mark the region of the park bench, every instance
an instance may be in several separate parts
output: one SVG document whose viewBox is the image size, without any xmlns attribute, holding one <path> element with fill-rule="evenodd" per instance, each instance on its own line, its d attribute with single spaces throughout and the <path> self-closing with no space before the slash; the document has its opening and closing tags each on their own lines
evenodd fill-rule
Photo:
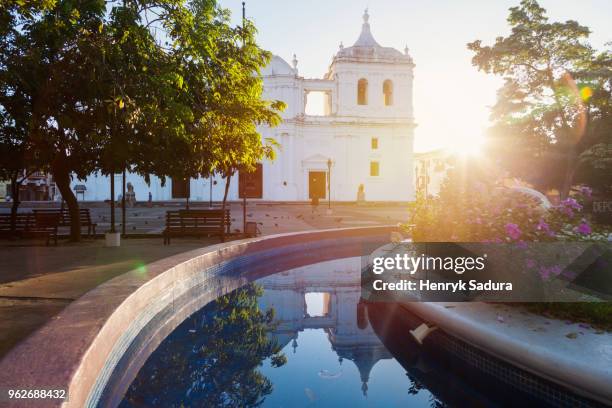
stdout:
<svg viewBox="0 0 612 408">
<path fill-rule="evenodd" d="M 55 209 L 37 209 L 32 211 L 36 214 L 55 214 L 59 215 L 59 226 L 67 227 L 70 226 L 70 214 L 68 208 L 57 208 Z M 97 223 L 92 222 L 90 212 L 90 210 L 85 208 L 79 208 L 80 223 L 81 227 L 87 226 L 88 230 L 88 236 L 92 236 L 92 232 L 95 237 Z"/>
<path fill-rule="evenodd" d="M 17 213 L 15 220 L 15 227 L 14 231 L 11 231 L 11 218 L 10 214 L 0 214 L 0 236 L 5 237 L 20 237 L 25 233 L 34 222 L 32 218 L 34 214 L 30 213 Z"/>
<path fill-rule="evenodd" d="M 11 218 L 10 214 L 0 214 L 0 235 L 5 236 L 11 236 L 23 238 L 34 236 L 44 236 L 46 239 L 46 245 L 49 245 L 50 238 L 53 236 L 55 245 L 57 245 L 57 236 L 60 214 L 47 213 L 43 214 L 29 213 L 17 213 L 15 221 L 15 229 L 11 232 Z"/>
<path fill-rule="evenodd" d="M 164 241 L 164 245 L 169 245 L 171 237 L 175 236 L 204 236 L 219 235 L 224 243 L 225 236 L 228 231 L 230 223 L 230 214 L 229 209 L 224 210 L 218 209 L 197 209 L 195 210 L 187 210 L 167 211 L 166 216 L 166 227 L 163 233 Z"/>
<path fill-rule="evenodd" d="M 25 233 L 28 235 L 33 235 L 35 236 L 42 235 L 46 237 L 46 244 L 48 247 L 51 236 L 53 236 L 55 245 L 57 245 L 58 238 L 57 236 L 58 232 L 58 228 L 60 220 L 60 215 L 53 213 L 33 213 L 34 225 Z"/>
</svg>

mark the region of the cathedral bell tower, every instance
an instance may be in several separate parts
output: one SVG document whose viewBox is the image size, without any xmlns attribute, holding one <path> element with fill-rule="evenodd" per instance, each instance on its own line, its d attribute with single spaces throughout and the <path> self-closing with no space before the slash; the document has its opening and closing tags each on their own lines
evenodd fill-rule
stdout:
<svg viewBox="0 0 612 408">
<path fill-rule="evenodd" d="M 414 62 L 408 53 L 407 47 L 403 53 L 391 47 L 381 46 L 374 38 L 371 30 L 369 14 L 367 8 L 363 15 L 363 21 L 360 34 L 356 42 L 350 47 L 341 46 L 334 57 L 326 78 L 336 80 L 338 84 L 337 115 L 342 116 L 355 116 L 389 118 L 412 120 L 413 112 L 412 103 Z"/>
</svg>

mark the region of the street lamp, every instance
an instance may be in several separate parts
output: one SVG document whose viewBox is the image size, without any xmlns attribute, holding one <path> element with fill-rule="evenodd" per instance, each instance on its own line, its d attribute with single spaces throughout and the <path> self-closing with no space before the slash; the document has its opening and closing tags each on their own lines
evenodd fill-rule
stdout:
<svg viewBox="0 0 612 408">
<path fill-rule="evenodd" d="M 212 196 L 213 192 L 213 177 L 212 173 L 209 177 L 209 184 L 210 182 L 209 190 L 210 188 L 209 197 L 209 207 L 212 208 L 213 204 L 213 200 Z"/>
<path fill-rule="evenodd" d="M 327 173 L 328 179 L 328 211 L 331 212 L 331 173 L 332 161 L 330 157 L 327 162 L 328 170 L 328 175 Z"/>
</svg>

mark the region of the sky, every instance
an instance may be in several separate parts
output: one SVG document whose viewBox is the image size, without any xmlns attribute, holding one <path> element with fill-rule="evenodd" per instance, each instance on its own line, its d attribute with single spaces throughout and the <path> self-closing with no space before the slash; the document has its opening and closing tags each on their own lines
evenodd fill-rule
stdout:
<svg viewBox="0 0 612 408">
<path fill-rule="evenodd" d="M 407 45 L 416 65 L 414 73 L 414 113 L 417 126 L 415 133 L 415 151 L 426 151 L 440 147 L 458 149 L 479 144 L 489 123 L 489 107 L 495 103 L 496 91 L 502 84 L 501 78 L 479 72 L 471 63 L 472 54 L 466 47 L 466 43 L 479 39 L 486 45 L 491 44 L 497 36 L 509 34 L 509 28 L 506 20 L 509 8 L 518 4 L 519 0 L 327 0 L 246 0 L 246 17 L 255 22 L 259 31 L 258 42 L 264 48 L 290 62 L 293 54 L 297 54 L 299 75 L 308 78 L 323 77 L 341 41 L 346 46 L 353 45 L 360 33 L 364 9 L 368 6 L 372 33 L 379 44 L 402 50 Z M 560 21 L 575 20 L 591 29 L 590 44 L 599 49 L 612 40 L 612 0 L 541 0 L 539 4 L 547 10 L 550 20 Z M 239 24 L 241 16 L 241 0 L 221 0 L 221 5 L 231 10 L 234 23 Z"/>
</svg>

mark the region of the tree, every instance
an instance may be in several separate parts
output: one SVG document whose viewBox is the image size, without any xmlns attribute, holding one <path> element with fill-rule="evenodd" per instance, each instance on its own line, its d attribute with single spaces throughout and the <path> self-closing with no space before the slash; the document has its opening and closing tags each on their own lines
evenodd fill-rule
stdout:
<svg viewBox="0 0 612 408">
<path fill-rule="evenodd" d="M 263 140 L 257 129 L 258 125 L 276 126 L 282 121 L 278 113 L 286 107 L 282 101 L 262 101 L 263 83 L 259 71 L 269 63 L 272 54 L 261 49 L 255 42 L 256 28 L 246 19 L 241 27 L 230 27 L 229 22 L 229 11 L 218 8 L 215 2 L 201 0 L 192 2 L 190 10 L 193 14 L 193 24 L 184 27 L 182 33 L 176 37 L 176 51 L 181 60 L 189 61 L 182 72 L 186 86 L 192 99 L 191 107 L 195 118 L 191 131 L 196 139 L 192 145 L 193 170 L 203 177 L 219 174 L 226 179 L 223 205 L 225 209 L 231 178 L 238 169 L 252 170 L 257 162 L 265 158 L 273 160 L 276 143 L 271 139 Z M 210 44 L 209 38 L 216 38 L 216 43 Z M 211 19 L 211 13 L 217 18 Z"/>
<path fill-rule="evenodd" d="M 11 232 L 14 233 L 16 225 L 16 217 L 20 203 L 20 198 L 19 189 L 23 182 L 27 180 L 30 175 L 37 170 L 36 163 L 31 156 L 31 152 L 28 148 L 27 140 L 23 138 L 24 134 L 15 121 L 8 118 L 7 112 L 0 112 L 0 179 L 10 181 L 10 195 L 12 200 L 11 213 Z"/>
<path fill-rule="evenodd" d="M 99 113 L 96 127 L 103 136 L 97 170 L 111 179 L 111 231 L 114 231 L 115 194 L 114 185 L 114 174 L 118 172 L 129 171 L 143 167 L 152 168 L 144 164 L 161 158 L 150 149 L 152 138 L 161 137 L 167 145 L 176 144 L 186 138 L 166 140 L 166 137 L 176 136 L 176 132 L 168 131 L 168 121 L 163 118 L 171 116 L 180 120 L 181 116 L 174 110 L 168 107 L 160 109 L 159 104 L 172 106 L 172 100 L 176 98 L 172 90 L 181 86 L 174 79 L 173 74 L 177 68 L 166 53 L 159 46 L 142 15 L 149 7 L 164 6 L 168 4 L 153 2 L 124 2 L 113 2 L 106 24 L 98 30 L 104 34 L 99 44 L 92 44 L 93 48 L 88 53 L 95 54 L 96 50 L 104 50 L 99 57 L 99 75 L 96 83 L 98 96 L 96 98 Z M 161 18 L 168 19 L 164 13 Z M 172 164 L 178 165 L 175 159 Z"/>
<path fill-rule="evenodd" d="M 33 78 L 14 64 L 22 55 L 20 30 L 32 15 L 48 9 L 53 5 L 53 1 L 49 0 L 10 3 L 0 9 L 0 36 L 3 40 L 0 50 L 0 179 L 10 181 L 10 194 L 12 199 L 11 216 L 11 232 L 15 230 L 17 210 L 20 204 L 19 190 L 21 185 L 34 172 L 41 169 L 42 165 L 32 147 L 30 136 L 30 126 L 32 115 L 31 82 Z"/>
<path fill-rule="evenodd" d="M 468 48 L 475 53 L 472 62 L 479 70 L 504 77 L 505 83 L 498 93 L 498 101 L 491 111 L 494 124 L 491 134 L 492 154 L 496 157 L 516 175 L 521 176 L 542 188 L 557 188 L 563 197 L 567 196 L 573 184 L 581 153 L 594 144 L 603 135 L 593 131 L 592 123 L 598 115 L 604 120 L 609 120 L 609 116 L 601 116 L 600 101 L 591 96 L 596 93 L 606 94 L 608 107 L 610 92 L 609 69 L 610 51 L 604 51 L 598 55 L 586 41 L 590 33 L 589 29 L 574 21 L 558 22 L 549 22 L 542 7 L 534 0 L 522 0 L 519 7 L 511 7 L 508 21 L 512 32 L 506 37 L 498 37 L 492 46 L 483 46 L 480 40 L 468 44 Z"/>
<path fill-rule="evenodd" d="M 579 156 L 576 172 L 576 181 L 591 186 L 607 197 L 612 197 L 612 52 L 607 51 L 598 55 L 591 67 L 590 71 L 583 73 L 581 79 L 587 85 L 583 88 L 587 93 L 587 102 L 590 108 L 586 110 L 590 119 L 587 124 L 585 131 L 589 136 L 584 138 L 590 142 L 583 145 L 583 149 Z M 597 82 L 591 79 L 597 77 Z M 612 47 L 612 42 L 607 45 Z"/>
<path fill-rule="evenodd" d="M 147 155 L 134 153 L 147 142 L 147 132 L 138 134 L 138 130 L 147 129 L 149 135 L 178 136 L 167 127 L 172 120 L 176 128 L 182 128 L 181 117 L 171 110 L 173 94 L 167 91 L 167 84 L 175 82 L 170 74 L 175 67 L 160 62 L 168 59 L 140 15 L 146 7 L 165 6 L 172 10 L 176 2 L 116 2 L 107 6 L 103 0 L 84 2 L 58 1 L 49 3 L 49 7 L 32 10 L 19 8 L 13 10 L 20 23 L 19 28 L 11 31 L 12 35 L 2 40 L 12 52 L 4 61 L 2 73 L 18 79 L 12 83 L 8 93 L 30 101 L 31 113 L 26 127 L 33 151 L 40 157 L 54 177 L 56 184 L 68 206 L 71 216 L 71 240 L 80 240 L 80 219 L 76 197 L 70 189 L 71 177 L 83 179 L 96 170 L 107 175 L 127 167 L 127 160 L 133 158 L 143 160 Z M 174 146 L 173 140 L 166 139 L 156 145 Z M 180 139 L 187 141 L 183 134 L 177 134 Z M 165 121 L 155 120 L 165 114 Z M 160 100 L 153 108 L 150 102 Z M 181 165 L 174 159 L 174 166 Z"/>
<path fill-rule="evenodd" d="M 255 42 L 255 27 L 248 22 L 241 27 L 230 27 L 230 13 L 210 0 L 195 0 L 188 3 L 153 3 L 152 7 L 122 12 L 129 15 L 130 24 L 124 29 L 114 28 L 119 35 L 130 29 L 130 34 L 120 36 L 120 43 L 131 44 L 128 52 L 122 47 L 116 66 L 120 73 L 123 69 L 125 56 L 141 56 L 138 64 L 130 57 L 129 65 L 137 69 L 124 75 L 114 74 L 112 81 L 122 78 L 125 106 L 121 110 L 123 127 L 128 134 L 117 138 L 120 143 L 129 143 L 121 149 L 130 154 L 130 170 L 147 177 L 152 173 L 165 181 L 167 176 L 175 180 L 184 180 L 193 177 L 209 177 L 216 173 L 222 174 L 227 179 L 225 201 L 230 179 L 238 167 L 250 169 L 262 158 L 273 158 L 274 141 L 268 140 L 264 145 L 256 127 L 261 124 L 276 125 L 281 122 L 278 112 L 286 106 L 282 102 L 261 100 L 263 87 L 259 72 L 270 60 L 272 54 L 261 49 Z M 112 154 L 117 148 L 111 146 L 107 151 L 111 156 L 109 162 L 118 158 Z M 134 80 L 142 70 L 148 74 L 139 81 Z M 139 30 L 141 38 L 132 38 L 134 29 Z M 147 36 L 154 31 L 157 36 Z"/>
<path fill-rule="evenodd" d="M 58 188 L 69 207 L 71 218 L 71 232 L 74 239 L 80 238 L 80 221 L 76 199 L 70 188 L 70 176 L 84 177 L 94 169 L 99 148 L 99 136 L 95 131 L 95 111 L 91 109 L 90 103 L 94 96 L 96 73 L 94 59 L 82 51 L 96 34 L 105 11 L 104 1 L 73 2 L 65 1 L 38 2 L 45 6 L 31 8 L 15 6 L 10 14 L 15 22 L 2 41 L 4 50 L 0 76 L 9 80 L 3 84 L 2 96 L 4 107 L 14 120 L 23 120 L 22 129 L 27 134 L 28 148 L 41 164 L 41 169 L 50 171 Z M 16 105 L 4 104 L 8 100 L 23 100 L 25 113 L 17 114 Z"/>
<path fill-rule="evenodd" d="M 280 102 L 261 101 L 262 87 L 259 71 L 269 60 L 270 54 L 257 46 L 254 40 L 255 26 L 233 27 L 229 26 L 229 12 L 219 7 L 214 0 L 115 1 L 107 3 L 102 0 L 79 2 L 49 0 L 45 7 L 25 10 L 18 7 L 11 10 L 21 23 L 3 41 L 12 52 L 3 61 L 1 75 L 15 74 L 9 93 L 30 101 L 31 111 L 25 127 L 32 150 L 51 173 L 71 213 L 71 239 L 80 239 L 78 203 L 70 187 L 71 177 L 83 179 L 96 170 L 108 175 L 126 169 L 148 177 L 152 173 L 165 181 L 166 177 L 183 179 L 221 172 L 229 178 L 238 165 L 247 168 L 265 156 L 272 157 L 269 146 L 264 146 L 255 126 L 263 123 L 274 125 L 281 121 L 277 111 L 285 106 Z"/>
</svg>

